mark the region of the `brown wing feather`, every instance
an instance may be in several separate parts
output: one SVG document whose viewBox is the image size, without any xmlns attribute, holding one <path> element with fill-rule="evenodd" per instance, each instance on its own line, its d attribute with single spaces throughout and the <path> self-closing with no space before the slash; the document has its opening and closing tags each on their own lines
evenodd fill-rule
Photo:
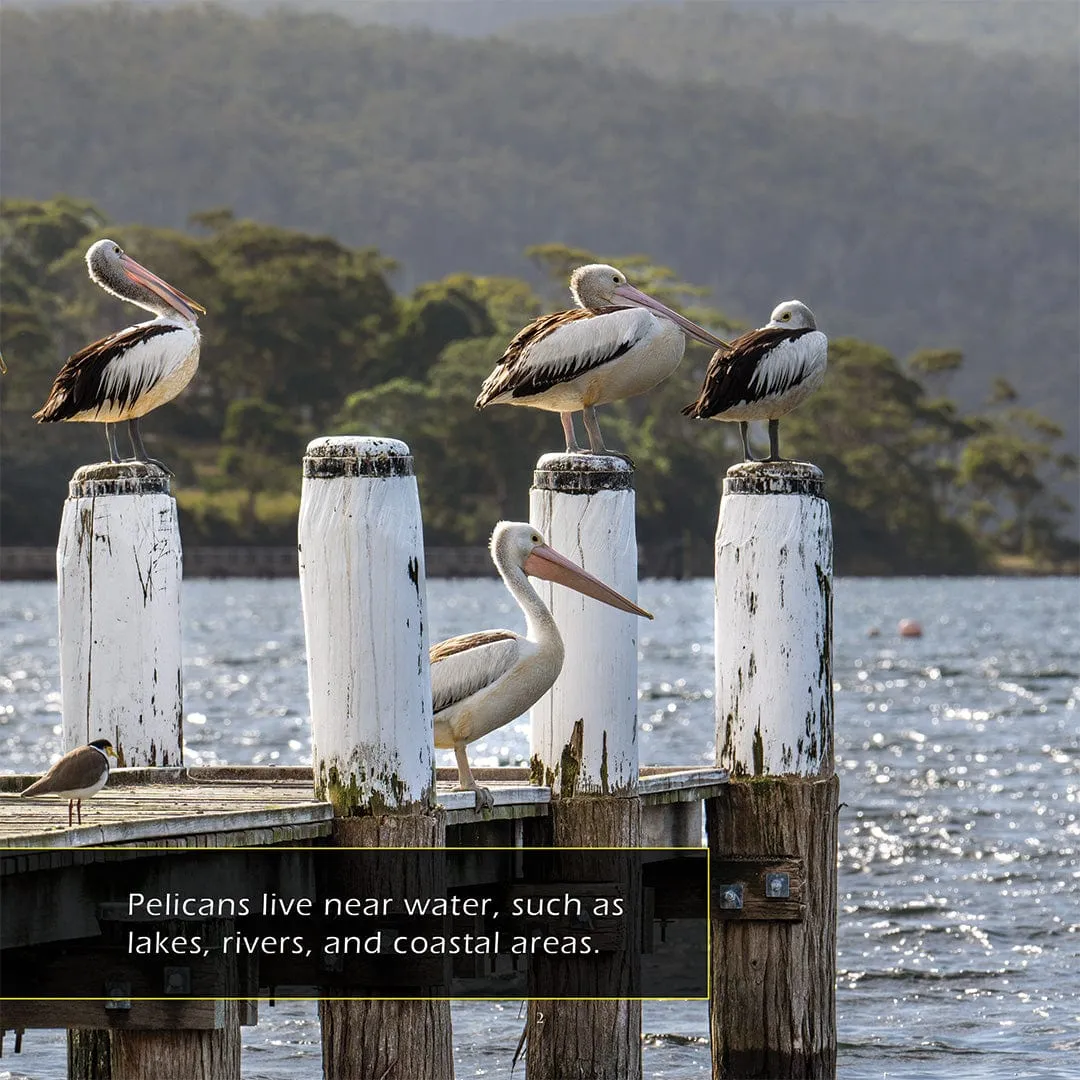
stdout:
<svg viewBox="0 0 1080 1080">
<path fill-rule="evenodd" d="M 496 397 L 508 390 L 512 389 L 523 374 L 522 358 L 527 349 L 566 324 L 619 310 L 618 306 L 596 309 L 575 308 L 542 316 L 526 326 L 515 335 L 483 384 L 475 403 L 476 409 L 482 409 Z"/>
<path fill-rule="evenodd" d="M 482 645 L 502 640 L 512 639 L 516 636 L 512 632 L 505 630 L 489 630 L 457 636 L 438 643 L 429 649 L 429 658 L 431 663 L 435 663 L 448 657 Z"/>
<path fill-rule="evenodd" d="M 132 326 L 92 343 L 70 357 L 57 375 L 44 406 L 32 416 L 39 422 L 58 422 L 107 403 L 100 390 L 106 369 L 110 363 L 129 348 L 164 334 L 178 332 L 181 328 L 167 323 L 157 324 L 151 323 Z M 117 387 L 114 404 L 130 405 L 143 389 L 140 385 L 135 384 L 124 388 Z"/>
<path fill-rule="evenodd" d="M 23 791 L 22 796 L 28 796 L 58 793 L 82 789 L 91 786 L 108 766 L 108 762 L 101 753 L 91 746 L 83 746 L 67 753 L 58 760 L 46 774 Z"/>
<path fill-rule="evenodd" d="M 681 410 L 683 415 L 698 418 L 709 418 L 739 403 L 753 398 L 750 385 L 758 365 L 769 351 L 782 342 L 813 332 L 809 327 L 792 330 L 784 328 L 760 328 L 748 332 L 734 341 L 727 350 L 718 349 L 712 357 L 698 399 Z"/>
</svg>

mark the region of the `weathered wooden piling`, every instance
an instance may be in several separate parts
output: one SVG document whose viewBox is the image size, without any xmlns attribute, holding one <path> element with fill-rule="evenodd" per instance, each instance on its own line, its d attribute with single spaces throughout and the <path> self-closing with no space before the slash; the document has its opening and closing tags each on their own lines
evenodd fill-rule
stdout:
<svg viewBox="0 0 1080 1080">
<path fill-rule="evenodd" d="M 717 528 L 715 594 L 717 763 L 731 770 L 732 782 L 705 805 L 712 869 L 712 972 L 711 1036 L 714 1078 L 825 1078 L 835 1074 L 836 879 L 838 784 L 833 767 L 832 620 L 832 533 L 821 471 L 800 462 L 738 464 L 727 472 Z"/>
<path fill-rule="evenodd" d="M 437 847 L 445 844 L 445 816 L 435 808 L 434 740 L 429 666 L 423 540 L 418 492 L 409 447 L 394 439 L 342 436 L 312 441 L 305 457 L 299 529 L 300 569 L 312 715 L 314 780 L 317 797 L 328 799 L 335 807 L 334 842 L 343 847 Z M 376 1001 L 321 1000 L 324 1075 L 330 1080 L 377 1077 L 381 1080 L 453 1080 L 453 1062 L 449 1002 L 443 1001 Z M 379 882 L 381 895 L 408 895 L 404 879 Z"/>
<path fill-rule="evenodd" d="M 170 494 L 168 475 L 157 466 L 140 462 L 87 465 L 75 471 L 64 506 L 57 555 L 60 668 L 65 750 L 104 736 L 112 740 L 121 766 L 182 765 L 182 670 L 180 598 L 182 556 L 175 501 Z"/>
<path fill-rule="evenodd" d="M 552 843 L 560 847 L 636 847 L 640 844 L 641 810 L 636 794 L 639 771 L 637 735 L 637 619 L 574 592 L 543 582 L 538 589 L 555 617 L 565 644 L 565 665 L 553 689 L 532 708 L 531 771 L 533 781 L 553 788 Z M 552 546 L 632 600 L 637 597 L 637 553 L 632 465 L 617 457 L 549 454 L 538 461 L 530 496 L 530 519 Z M 637 1000 L 577 1001 L 534 999 L 529 1003 L 526 1066 L 529 1080 L 559 1080 L 572 1075 L 596 1080 L 630 1080 L 641 1075 L 641 1004 Z M 606 982 L 630 997 L 639 995 L 640 956 L 634 948 L 610 956 Z M 623 880 L 627 926 L 638 926 L 640 880 Z M 534 956 L 531 982 L 551 980 L 556 962 Z M 617 870 L 597 856 L 596 871 Z"/>
<path fill-rule="evenodd" d="M 180 603 L 182 556 L 176 508 L 166 471 L 150 463 L 132 462 L 86 465 L 75 472 L 63 510 L 57 553 L 60 667 L 64 750 L 107 736 L 113 744 L 120 764 L 127 766 L 182 766 L 182 665 Z M 120 1076 L 110 1061 L 126 1061 L 124 1075 L 133 1076 L 129 1050 L 155 1036 L 75 1028 L 69 1034 L 69 1076 L 94 1080 Z M 191 1033 L 193 1038 L 216 1049 L 223 1039 L 239 1041 L 239 1030 Z"/>
<path fill-rule="evenodd" d="M 565 644 L 563 671 L 553 687 L 532 709 L 531 758 L 534 782 L 550 785 L 556 795 L 631 793 L 636 787 L 639 769 L 637 735 L 637 662 L 638 620 L 595 600 L 548 582 L 538 582 L 538 591 L 553 614 Z M 620 457 L 549 453 L 538 460 L 530 495 L 530 523 L 544 535 L 549 544 L 631 600 L 637 597 L 637 550 L 632 466 Z M 578 721 L 582 722 L 579 748 L 572 746 Z"/>
</svg>

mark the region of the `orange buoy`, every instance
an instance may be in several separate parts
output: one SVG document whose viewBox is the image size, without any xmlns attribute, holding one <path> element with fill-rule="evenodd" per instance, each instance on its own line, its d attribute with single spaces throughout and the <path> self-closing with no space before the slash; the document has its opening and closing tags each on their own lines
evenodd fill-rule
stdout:
<svg viewBox="0 0 1080 1080">
<path fill-rule="evenodd" d="M 901 637 L 920 637 L 924 634 L 921 625 L 918 621 L 911 619 L 901 619 L 898 624 L 898 632 Z"/>
</svg>

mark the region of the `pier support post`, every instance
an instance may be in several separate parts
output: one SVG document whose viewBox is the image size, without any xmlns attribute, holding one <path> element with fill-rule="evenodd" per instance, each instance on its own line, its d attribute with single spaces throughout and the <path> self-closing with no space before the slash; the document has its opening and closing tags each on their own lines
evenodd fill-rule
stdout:
<svg viewBox="0 0 1080 1080">
<path fill-rule="evenodd" d="M 732 779 L 719 796 L 705 802 L 712 886 L 712 973 L 711 1036 L 713 1078 L 825 1078 L 835 1075 L 836 882 L 838 791 L 833 762 L 832 622 L 832 532 L 820 470 L 801 462 L 737 464 L 726 475 L 716 538 L 715 623 L 717 765 L 729 768 Z"/>
<path fill-rule="evenodd" d="M 75 472 L 63 511 L 57 555 L 60 667 L 65 751 L 104 736 L 110 739 L 122 766 L 182 766 L 182 670 L 180 598 L 182 556 L 175 501 L 170 495 L 168 475 L 155 465 L 139 462 L 86 465 Z"/>
<path fill-rule="evenodd" d="M 155 465 L 139 462 L 89 464 L 75 471 L 63 509 L 57 553 L 60 670 L 64 750 L 68 750 L 105 736 L 113 743 L 121 766 L 182 766 L 182 667 L 180 602 L 182 555 L 176 508 L 167 474 Z M 107 1080 L 112 1075 L 110 1031 L 102 1029 L 72 1029 L 68 1038 L 69 1076 L 76 1080 Z M 208 1032 L 200 1037 L 221 1041 L 221 1032 Z"/>
<path fill-rule="evenodd" d="M 631 793 L 636 789 L 639 771 L 637 733 L 637 619 L 581 594 L 545 581 L 537 583 L 538 592 L 551 611 L 562 635 L 566 653 L 562 671 L 554 686 L 533 707 L 531 714 L 531 770 L 533 783 L 550 785 L 556 795 Z M 625 459 L 577 454 L 546 454 L 538 461 L 530 494 L 530 521 L 554 548 L 633 601 L 637 596 L 637 555 L 633 469 Z M 575 728 L 581 722 L 580 745 L 575 745 Z"/>
<path fill-rule="evenodd" d="M 637 733 L 637 621 L 598 602 L 545 582 L 537 584 L 557 623 L 566 649 L 562 673 L 550 691 L 533 708 L 531 716 L 531 770 L 533 782 L 550 785 L 556 798 L 552 806 L 553 844 L 558 847 L 636 847 L 640 842 L 641 814 L 636 792 L 639 772 Z M 629 598 L 637 597 L 637 553 L 632 465 L 619 457 L 547 454 L 538 462 L 530 495 L 530 521 L 553 547 Z M 526 1069 L 529 1080 L 561 1080 L 569 1076 L 586 1076 L 593 1080 L 633 1080 L 641 1075 L 641 1001 L 560 1001 L 536 999 L 529 1002 Z M 623 881 L 629 939 L 636 944 L 629 952 L 612 954 L 609 985 L 619 985 L 628 998 L 640 994 L 640 880 Z M 548 986 L 559 963 L 555 958 L 532 957 L 531 969 L 536 975 L 544 968 Z M 605 873 L 603 855 L 596 856 L 595 871 Z M 622 860 L 613 860 L 610 871 L 626 870 Z"/>
<path fill-rule="evenodd" d="M 334 843 L 344 847 L 437 847 L 445 845 L 445 817 L 435 806 L 434 736 L 428 648 L 423 540 L 418 491 L 409 447 L 394 439 L 343 436 L 313 440 L 305 457 L 299 528 L 300 574 L 309 675 L 315 794 L 334 803 Z M 381 1080 L 453 1080 L 453 1064 L 449 1001 L 320 1001 L 324 1076 L 329 1080 L 377 1077 Z M 389 896 L 407 890 L 402 863 L 402 880 L 379 883 Z"/>
</svg>

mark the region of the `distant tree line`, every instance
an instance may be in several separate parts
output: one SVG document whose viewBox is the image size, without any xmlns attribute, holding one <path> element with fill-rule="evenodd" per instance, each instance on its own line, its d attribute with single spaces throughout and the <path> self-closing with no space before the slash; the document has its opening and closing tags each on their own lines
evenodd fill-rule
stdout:
<svg viewBox="0 0 1080 1080">
<path fill-rule="evenodd" d="M 0 218 L 1 347 L 10 372 L 2 378 L 0 536 L 4 544 L 53 544 L 68 479 L 75 466 L 105 457 L 101 425 L 73 424 L 37 427 L 31 419 L 66 356 L 91 340 L 140 319 L 135 309 L 112 300 L 88 280 L 83 257 L 89 243 L 105 234 L 205 306 L 201 367 L 190 389 L 143 424 L 149 450 L 170 462 L 187 544 L 289 545 L 295 538 L 301 456 L 309 438 L 335 432 L 394 435 L 408 441 L 416 458 L 427 540 L 431 544 L 481 544 L 499 517 L 524 518 L 532 467 L 540 454 L 562 446 L 557 417 L 528 409 L 473 410 L 477 389 L 513 333 L 538 313 L 566 305 L 568 269 L 599 255 L 549 243 L 527 252 L 550 285 L 539 292 L 524 280 L 456 273 L 396 296 L 389 281 L 394 265 L 375 250 L 350 248 L 332 239 L 238 219 L 226 209 L 196 215 L 191 233 L 108 222 L 91 203 L 60 197 L 48 202 L 6 200 Z M 946 393 L 963 359 L 955 350 L 924 351 L 902 360 L 873 343 L 842 337 L 831 342 L 829 375 L 822 390 L 784 423 L 784 450 L 825 470 L 841 573 L 968 573 L 990 568 L 1001 554 L 1022 555 L 1043 566 L 1077 554 L 1061 530 L 1070 508 L 1051 488 L 1078 463 L 1061 449 L 1062 430 L 1044 416 L 1018 405 L 1014 389 L 1001 378 L 987 388 L 985 409 L 965 414 Z M 604 435 L 637 461 L 638 537 L 647 544 L 709 543 L 724 471 L 739 458 L 736 426 L 686 420 L 678 410 L 696 395 L 710 354 L 693 343 L 677 373 L 652 393 L 604 410 Z M 721 312 L 700 305 L 704 290 L 643 256 L 606 256 L 641 286 L 718 330 L 733 328 Z"/>
</svg>

